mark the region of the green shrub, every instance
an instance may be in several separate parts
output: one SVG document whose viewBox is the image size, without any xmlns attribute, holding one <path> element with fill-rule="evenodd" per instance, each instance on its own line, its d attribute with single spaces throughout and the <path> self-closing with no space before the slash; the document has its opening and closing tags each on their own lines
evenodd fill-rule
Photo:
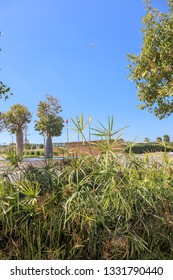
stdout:
<svg viewBox="0 0 173 280">
<path fill-rule="evenodd" d="M 35 167 L 31 165 L 24 170 L 21 179 L 15 182 L 1 178 L 0 185 L 1 190 L 0 207 L 1 240 L 0 245 L 1 259 L 157 259 L 173 259 L 172 245 L 173 235 L 172 227 L 173 215 L 173 179 L 171 161 L 165 153 L 162 159 L 162 164 L 149 163 L 147 159 L 142 160 L 130 154 L 126 155 L 126 165 L 119 163 L 119 155 L 107 152 L 97 159 L 92 157 L 69 158 L 69 164 L 59 165 L 59 163 L 48 162 L 45 166 Z M 18 251 L 16 249 L 16 244 L 13 240 L 17 240 Z"/>
<path fill-rule="evenodd" d="M 36 152 L 35 150 L 35 155 L 38 156 L 40 156 L 40 151 L 38 149 Z"/>
<path fill-rule="evenodd" d="M 39 145 L 39 149 L 43 149 L 44 148 L 44 144 L 39 144 L 38 147 Z"/>
<path fill-rule="evenodd" d="M 173 151 L 173 147 L 169 146 L 165 148 L 163 145 L 159 144 L 143 143 L 139 144 L 136 144 L 133 146 L 129 148 L 129 147 L 124 150 L 128 153 L 130 150 L 135 154 L 140 154 L 148 152 L 164 152 L 166 150 L 168 152 L 169 152 Z"/>
<path fill-rule="evenodd" d="M 25 149 L 30 150 L 31 149 L 31 145 L 29 144 L 25 144 L 24 147 L 25 145 Z"/>
<path fill-rule="evenodd" d="M 36 144 L 32 144 L 31 149 L 34 150 L 37 148 Z"/>
<path fill-rule="evenodd" d="M 100 143 L 102 153 L 99 157 L 89 156 L 83 156 L 77 157 L 69 155 L 68 160 L 57 161 L 45 160 L 36 166 L 31 165 L 15 168 L 15 173 L 10 170 L 0 176 L 0 253 L 1 259 L 16 260 L 29 259 L 40 260 L 63 260 L 67 259 L 86 260 L 98 259 L 121 260 L 173 260 L 173 165 L 172 160 L 166 152 L 160 155 L 159 161 L 154 160 L 151 154 L 146 153 L 144 157 L 139 157 L 131 153 L 117 153 L 112 150 L 112 145 L 108 137 L 108 142 Z M 20 176 L 16 177 L 16 171 L 19 171 Z M 159 149 L 158 145 L 151 148 Z M 142 145 L 143 151 L 146 146 Z M 142 151 L 138 148 L 138 153 Z"/>
</svg>

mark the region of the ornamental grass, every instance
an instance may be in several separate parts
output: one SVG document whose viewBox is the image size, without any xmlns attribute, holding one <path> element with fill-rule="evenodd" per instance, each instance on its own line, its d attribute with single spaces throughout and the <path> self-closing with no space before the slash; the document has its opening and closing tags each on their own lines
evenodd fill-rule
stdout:
<svg viewBox="0 0 173 280">
<path fill-rule="evenodd" d="M 0 259 L 20 260 L 57 259 L 89 260 L 94 259 L 99 260 L 103 259 L 107 260 L 162 259 L 173 259 L 173 168 L 172 161 L 166 152 L 161 155 L 160 161 L 152 160 L 151 155 L 146 154 L 142 159 L 131 153 L 115 152 L 110 149 L 105 149 L 98 158 L 91 155 L 78 157 L 70 154 L 68 161 L 46 161 L 44 165 L 34 167 L 30 164 L 22 169 L 20 165 L 15 165 L 14 169 L 10 168 L 0 177 Z"/>
</svg>

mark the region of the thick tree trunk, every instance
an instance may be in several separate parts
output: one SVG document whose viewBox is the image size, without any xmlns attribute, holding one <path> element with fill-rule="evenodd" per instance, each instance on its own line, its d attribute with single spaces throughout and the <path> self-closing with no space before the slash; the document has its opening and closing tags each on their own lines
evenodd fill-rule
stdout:
<svg viewBox="0 0 173 280">
<path fill-rule="evenodd" d="M 46 136 L 45 146 L 44 153 L 46 158 L 52 158 L 53 156 L 53 149 L 52 138 L 49 134 L 48 136 Z"/>
<path fill-rule="evenodd" d="M 16 152 L 18 156 L 22 156 L 23 152 L 23 132 L 24 131 L 20 130 L 16 132 Z"/>
</svg>

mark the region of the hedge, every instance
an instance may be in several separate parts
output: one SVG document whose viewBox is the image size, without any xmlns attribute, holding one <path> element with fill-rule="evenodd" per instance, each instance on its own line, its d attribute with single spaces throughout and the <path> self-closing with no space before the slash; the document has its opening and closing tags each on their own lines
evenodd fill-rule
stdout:
<svg viewBox="0 0 173 280">
<path fill-rule="evenodd" d="M 141 154 L 147 152 L 162 152 L 166 151 L 169 152 L 173 152 L 173 147 L 169 146 L 170 147 L 164 147 L 163 145 L 159 144 L 143 143 L 139 144 L 135 144 L 134 146 L 126 148 L 125 151 L 128 152 L 131 150 L 133 153 L 137 154 Z"/>
</svg>

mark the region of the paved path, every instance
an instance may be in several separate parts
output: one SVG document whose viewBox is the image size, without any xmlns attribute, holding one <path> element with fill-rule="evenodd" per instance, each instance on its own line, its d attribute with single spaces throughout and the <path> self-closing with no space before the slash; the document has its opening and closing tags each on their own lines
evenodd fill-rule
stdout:
<svg viewBox="0 0 173 280">
<path fill-rule="evenodd" d="M 29 165 L 38 166 L 36 167 L 41 167 L 45 165 L 45 163 L 44 159 L 42 160 L 38 159 L 38 160 L 31 161 L 27 159 L 25 159 L 20 166 L 20 168 L 24 168 Z M 150 152 L 149 156 L 149 160 L 150 164 L 153 164 L 154 161 L 156 161 L 161 164 L 163 163 L 163 153 L 155 153 L 151 154 Z M 3 161 L 1 156 L 0 159 L 0 174 L 3 174 L 10 166 L 4 159 Z M 119 157 L 120 162 L 125 163 L 126 161 L 126 157 L 123 155 Z M 138 157 L 142 159 L 145 159 L 145 154 L 137 155 L 134 154 L 135 157 Z M 169 159 L 173 158 L 173 153 L 168 153 Z M 173 159 L 172 162 L 171 160 L 172 164 L 173 164 Z"/>
</svg>

